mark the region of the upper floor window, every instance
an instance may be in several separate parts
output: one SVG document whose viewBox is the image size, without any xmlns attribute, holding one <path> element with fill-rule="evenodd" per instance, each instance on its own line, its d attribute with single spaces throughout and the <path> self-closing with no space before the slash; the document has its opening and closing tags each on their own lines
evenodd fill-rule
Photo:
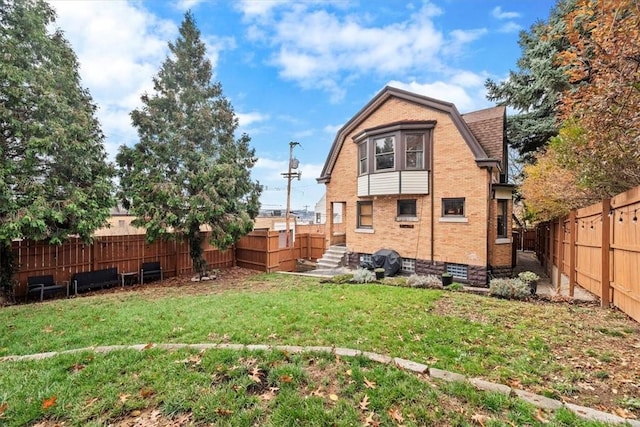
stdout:
<svg viewBox="0 0 640 427">
<path fill-rule="evenodd" d="M 405 155 L 405 163 L 406 169 L 424 169 L 424 133 L 419 134 L 407 134 L 405 137 L 405 144 L 406 148 Z"/>
<path fill-rule="evenodd" d="M 367 146 L 366 142 L 359 144 L 358 148 L 359 164 L 359 174 L 366 174 L 368 171 L 368 159 Z"/>
<path fill-rule="evenodd" d="M 442 201 L 442 217 L 464 217 L 465 213 L 465 198 L 443 198 Z"/>
<path fill-rule="evenodd" d="M 375 155 L 375 169 L 376 171 L 388 169 L 394 169 L 395 165 L 395 136 L 388 136 L 385 137 L 374 139 Z"/>
</svg>

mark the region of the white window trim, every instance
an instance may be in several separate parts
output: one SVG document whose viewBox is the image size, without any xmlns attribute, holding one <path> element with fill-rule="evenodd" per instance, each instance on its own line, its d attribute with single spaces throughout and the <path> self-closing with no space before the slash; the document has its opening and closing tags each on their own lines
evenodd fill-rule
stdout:
<svg viewBox="0 0 640 427">
<path fill-rule="evenodd" d="M 395 218 L 396 222 L 418 222 L 421 220 L 416 216 L 398 216 Z"/>
<path fill-rule="evenodd" d="M 356 228 L 354 231 L 357 233 L 372 234 L 375 232 L 373 228 Z"/>
<path fill-rule="evenodd" d="M 495 244 L 508 244 L 512 243 L 512 238 L 498 238 L 495 240 Z"/>
<path fill-rule="evenodd" d="M 466 217 L 459 217 L 447 216 L 445 217 L 441 217 L 439 218 L 439 222 L 444 223 L 468 223 L 468 218 Z"/>
</svg>

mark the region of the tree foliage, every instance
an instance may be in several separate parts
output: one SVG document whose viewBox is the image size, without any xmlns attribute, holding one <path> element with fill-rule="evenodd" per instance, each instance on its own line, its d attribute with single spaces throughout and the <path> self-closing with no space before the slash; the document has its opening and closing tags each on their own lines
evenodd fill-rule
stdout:
<svg viewBox="0 0 640 427">
<path fill-rule="evenodd" d="M 575 171 L 578 187 L 588 189 L 600 198 L 610 197 L 640 184 L 640 3 L 635 0 L 609 0 L 605 2 L 596 2 L 589 0 L 579 0 L 575 9 L 564 17 L 566 35 L 571 47 L 558 54 L 559 67 L 565 69 L 574 89 L 564 92 L 560 111 L 567 130 L 563 136 L 565 149 L 565 167 Z"/>
<path fill-rule="evenodd" d="M 212 83 L 212 68 L 192 15 L 188 11 L 180 29 L 180 35 L 175 43 L 168 43 L 171 55 L 167 57 L 154 81 L 154 93 L 142 95 L 143 107 L 132 111 L 131 118 L 141 140 L 132 148 L 122 146 L 117 157 L 123 202 L 137 218 L 133 224 L 146 228 L 149 242 L 161 237 L 168 237 L 174 232 L 186 234 L 190 244 L 190 254 L 197 272 L 202 273 L 206 268 L 201 251 L 202 237 L 201 226 L 206 225 L 211 229 L 210 243 L 221 249 L 225 249 L 251 230 L 259 208 L 260 185 L 251 180 L 250 171 L 256 161 L 255 152 L 249 145 L 250 139 L 245 133 L 236 140 L 234 135 L 239 123 L 230 103 L 223 95 L 220 83 Z"/>
<path fill-rule="evenodd" d="M 532 26 L 529 31 L 521 31 L 519 41 L 522 53 L 517 63 L 518 71 L 510 71 L 508 79 L 499 83 L 489 79 L 485 84 L 488 92 L 487 98 L 515 109 L 517 114 L 508 116 L 507 125 L 507 136 L 510 146 L 516 149 L 525 162 L 533 161 L 535 153 L 545 147 L 550 137 L 555 136 L 558 131 L 557 111 L 560 94 L 569 87 L 569 81 L 562 67 L 555 63 L 555 57 L 567 47 L 567 40 L 563 37 L 564 29 L 563 16 L 573 9 L 573 0 L 560 0 L 551 13 L 548 22 L 539 21 Z"/>
<path fill-rule="evenodd" d="M 4 281 L 11 278 L 10 247 L 12 239 L 25 238 L 44 240 L 60 245 L 69 234 L 77 234 L 84 240 L 89 241 L 93 231 L 104 224 L 113 203 L 111 194 L 113 169 L 106 161 L 102 135 L 90 94 L 80 83 L 76 56 L 60 31 L 48 31 L 55 22 L 55 13 L 43 0 L 0 0 L 0 44 L 3 48 L 0 63 L 0 258 Z"/>
</svg>

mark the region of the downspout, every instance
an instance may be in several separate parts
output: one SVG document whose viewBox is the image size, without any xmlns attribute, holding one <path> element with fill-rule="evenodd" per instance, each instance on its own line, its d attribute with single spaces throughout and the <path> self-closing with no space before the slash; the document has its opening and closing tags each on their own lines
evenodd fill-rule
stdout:
<svg viewBox="0 0 640 427">
<path fill-rule="evenodd" d="M 488 182 L 488 186 L 487 217 L 487 226 L 486 249 L 486 269 L 488 274 L 491 270 L 491 267 L 489 257 L 490 252 L 489 250 L 490 246 L 491 226 L 491 206 L 493 197 L 492 196 L 492 179 L 493 167 L 488 167 L 489 175 Z M 489 278 L 487 274 L 487 279 Z"/>
<path fill-rule="evenodd" d="M 434 225 L 435 218 L 434 205 L 435 207 L 434 196 L 434 183 L 433 183 L 435 174 L 434 173 L 434 155 L 435 147 L 433 141 L 433 135 L 434 131 L 432 128 L 429 134 L 429 145 L 431 148 L 429 151 L 430 158 L 429 160 L 431 173 L 429 177 L 429 191 L 431 198 L 431 219 L 430 242 L 430 257 L 431 265 L 434 266 L 434 252 L 435 242 L 434 237 L 435 223 Z"/>
</svg>

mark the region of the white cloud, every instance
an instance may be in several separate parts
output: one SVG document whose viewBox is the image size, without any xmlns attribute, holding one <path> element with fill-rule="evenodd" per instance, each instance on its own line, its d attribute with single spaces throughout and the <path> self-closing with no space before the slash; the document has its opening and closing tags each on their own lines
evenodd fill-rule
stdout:
<svg viewBox="0 0 640 427">
<path fill-rule="evenodd" d="M 151 92 L 153 86 L 152 79 L 157 73 L 168 52 L 168 41 L 174 41 L 178 34 L 178 27 L 174 22 L 162 19 L 151 13 L 137 3 L 105 1 L 90 1 L 76 2 L 55 0 L 51 3 L 57 13 L 57 26 L 61 28 L 78 57 L 83 86 L 88 87 L 95 102 L 99 107 L 97 114 L 107 139 L 105 146 L 110 159 L 114 157 L 119 144 L 132 145 L 137 139 L 136 131 L 132 128 L 129 113 L 141 105 L 140 96 L 145 92 Z M 202 38 L 207 47 L 207 54 L 215 70 L 220 50 L 235 48 L 235 41 L 231 38 Z"/>
<path fill-rule="evenodd" d="M 281 171 L 287 169 L 288 165 L 287 160 L 276 160 L 262 157 L 258 159 L 253 169 L 255 169 L 277 170 Z"/>
<path fill-rule="evenodd" d="M 185 11 L 191 9 L 195 8 L 198 5 L 204 2 L 206 0 L 179 0 L 177 4 L 176 5 L 177 9 Z"/>
<path fill-rule="evenodd" d="M 523 27 L 515 22 L 510 21 L 502 25 L 498 30 L 499 32 L 504 33 L 511 33 L 518 32 L 523 29 Z"/>
<path fill-rule="evenodd" d="M 323 128 L 324 132 L 331 134 L 335 134 L 345 125 L 341 124 L 339 125 L 328 125 Z"/>
<path fill-rule="evenodd" d="M 521 16 L 521 14 L 517 12 L 514 12 L 502 11 L 502 8 L 500 6 L 496 6 L 492 11 L 491 13 L 493 17 L 500 20 L 507 19 L 512 19 L 517 18 Z"/>
<path fill-rule="evenodd" d="M 264 114 L 257 112 L 251 112 L 247 113 L 235 113 L 239 121 L 239 125 L 245 127 L 255 123 L 261 122 L 265 121 L 269 119 L 269 115 Z"/>
<path fill-rule="evenodd" d="M 256 8 L 266 10 L 270 13 L 275 13 L 275 7 L 283 3 L 265 2 L 242 3 L 245 17 L 250 23 L 249 32 L 253 40 L 268 40 L 276 48 L 270 63 L 280 69 L 282 79 L 296 81 L 302 88 L 320 88 L 330 93 L 333 101 L 338 101 L 345 96 L 345 83 L 351 78 L 372 73 L 383 75 L 401 75 L 411 71 L 420 70 L 427 66 L 432 71 L 442 67 L 438 58 L 445 40 L 443 34 L 435 28 L 432 18 L 442 12 L 428 2 L 404 21 L 381 26 L 374 26 L 363 23 L 363 17 L 355 15 L 334 14 L 324 3 L 322 9 L 314 9 L 312 3 L 288 4 L 286 8 L 278 8 L 278 19 L 258 17 Z"/>
<path fill-rule="evenodd" d="M 408 83 L 393 80 L 389 82 L 388 85 L 423 95 L 428 97 L 447 102 L 453 103 L 460 112 L 467 112 L 486 107 L 488 105 L 483 96 L 479 96 L 479 91 L 483 90 L 482 84 L 469 85 L 469 81 L 462 81 L 458 80 L 458 83 L 440 81 L 436 81 L 431 83 L 419 83 L 415 81 Z"/>
</svg>

